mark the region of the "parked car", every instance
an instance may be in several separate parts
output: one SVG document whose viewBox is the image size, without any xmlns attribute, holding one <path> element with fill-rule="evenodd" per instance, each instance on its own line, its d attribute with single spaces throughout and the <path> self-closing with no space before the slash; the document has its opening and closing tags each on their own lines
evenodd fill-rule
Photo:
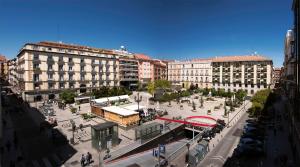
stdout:
<svg viewBox="0 0 300 167">
<path fill-rule="evenodd" d="M 241 138 L 240 141 L 239 145 L 243 145 L 256 146 L 262 147 L 263 145 L 263 143 L 261 141 L 250 138 Z"/>
<path fill-rule="evenodd" d="M 224 120 L 218 119 L 217 118 L 217 123 L 221 125 L 226 126 L 226 124 Z"/>
<path fill-rule="evenodd" d="M 238 157 L 245 156 L 253 156 L 257 157 L 258 156 L 262 156 L 264 153 L 262 148 L 249 146 L 248 145 L 244 145 L 242 146 L 238 146 L 234 151 L 234 155 Z"/>
<path fill-rule="evenodd" d="M 249 138 L 262 141 L 264 140 L 264 136 L 255 134 L 256 133 L 252 133 L 248 132 L 249 133 L 245 133 L 240 137 L 243 138 Z"/>
</svg>

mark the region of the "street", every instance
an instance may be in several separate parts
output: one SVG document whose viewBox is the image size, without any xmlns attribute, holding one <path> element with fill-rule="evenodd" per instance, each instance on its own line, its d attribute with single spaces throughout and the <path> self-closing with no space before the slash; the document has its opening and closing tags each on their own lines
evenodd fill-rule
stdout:
<svg viewBox="0 0 300 167">
<path fill-rule="evenodd" d="M 240 137 L 242 134 L 242 130 L 246 120 L 248 117 L 246 113 L 244 113 L 241 117 L 236 123 L 228 132 L 219 142 L 213 149 L 211 147 L 211 150 L 206 156 L 199 164 L 198 166 L 201 167 L 222 167 L 228 157 L 231 156 L 232 153 L 234 149 L 239 141 Z"/>
</svg>

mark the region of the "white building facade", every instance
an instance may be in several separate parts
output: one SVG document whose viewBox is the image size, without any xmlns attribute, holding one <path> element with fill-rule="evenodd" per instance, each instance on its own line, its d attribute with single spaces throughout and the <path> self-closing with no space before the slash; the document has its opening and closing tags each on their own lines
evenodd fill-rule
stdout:
<svg viewBox="0 0 300 167">
<path fill-rule="evenodd" d="M 272 81 L 272 71 L 273 65 L 272 60 L 262 56 L 254 55 L 249 56 L 233 56 L 219 57 L 213 58 L 212 63 L 212 80 L 213 86 L 216 90 L 221 89 L 225 89 L 225 91 L 229 91 L 234 92 L 238 90 L 245 90 L 249 94 L 253 94 L 259 90 L 264 89 L 270 88 Z"/>
</svg>

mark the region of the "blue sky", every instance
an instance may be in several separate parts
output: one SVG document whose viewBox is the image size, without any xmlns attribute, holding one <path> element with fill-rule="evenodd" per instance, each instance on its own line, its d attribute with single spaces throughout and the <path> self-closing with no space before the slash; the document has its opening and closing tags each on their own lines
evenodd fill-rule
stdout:
<svg viewBox="0 0 300 167">
<path fill-rule="evenodd" d="M 123 45 L 130 51 L 136 53 L 144 53 L 154 58 L 169 59 L 179 59 L 202 58 L 226 55 L 243 55 L 255 52 L 272 58 L 275 66 L 281 66 L 283 61 L 283 44 L 286 31 L 292 27 L 293 18 L 291 8 L 292 0 L 25 0 L 0 0 L 0 53 L 10 58 L 15 57 L 19 49 L 27 42 L 50 41 L 59 41 L 101 48 L 116 49 Z"/>
</svg>

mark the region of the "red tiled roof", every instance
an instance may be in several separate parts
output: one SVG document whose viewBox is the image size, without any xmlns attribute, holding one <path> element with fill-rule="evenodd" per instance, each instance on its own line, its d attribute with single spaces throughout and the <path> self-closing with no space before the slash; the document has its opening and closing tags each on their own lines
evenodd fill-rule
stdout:
<svg viewBox="0 0 300 167">
<path fill-rule="evenodd" d="M 98 52 L 104 53 L 113 54 L 113 51 L 111 50 L 106 49 L 94 48 L 86 46 L 76 45 L 72 44 L 68 44 L 56 42 L 44 41 L 40 41 L 42 42 L 34 43 L 29 43 L 29 44 L 41 46 L 50 47 L 60 48 L 67 49 L 72 49 L 85 51 Z"/>
<path fill-rule="evenodd" d="M 6 57 L 0 54 L 0 60 L 1 62 L 6 61 Z"/>
<path fill-rule="evenodd" d="M 245 61 L 271 61 L 271 59 L 269 59 L 263 56 L 257 55 L 247 55 L 243 56 L 228 56 L 216 57 L 212 59 L 212 62 L 228 62 Z"/>
<path fill-rule="evenodd" d="M 133 56 L 137 59 L 142 60 L 150 60 L 152 59 L 148 56 L 143 54 L 136 54 Z"/>
</svg>

